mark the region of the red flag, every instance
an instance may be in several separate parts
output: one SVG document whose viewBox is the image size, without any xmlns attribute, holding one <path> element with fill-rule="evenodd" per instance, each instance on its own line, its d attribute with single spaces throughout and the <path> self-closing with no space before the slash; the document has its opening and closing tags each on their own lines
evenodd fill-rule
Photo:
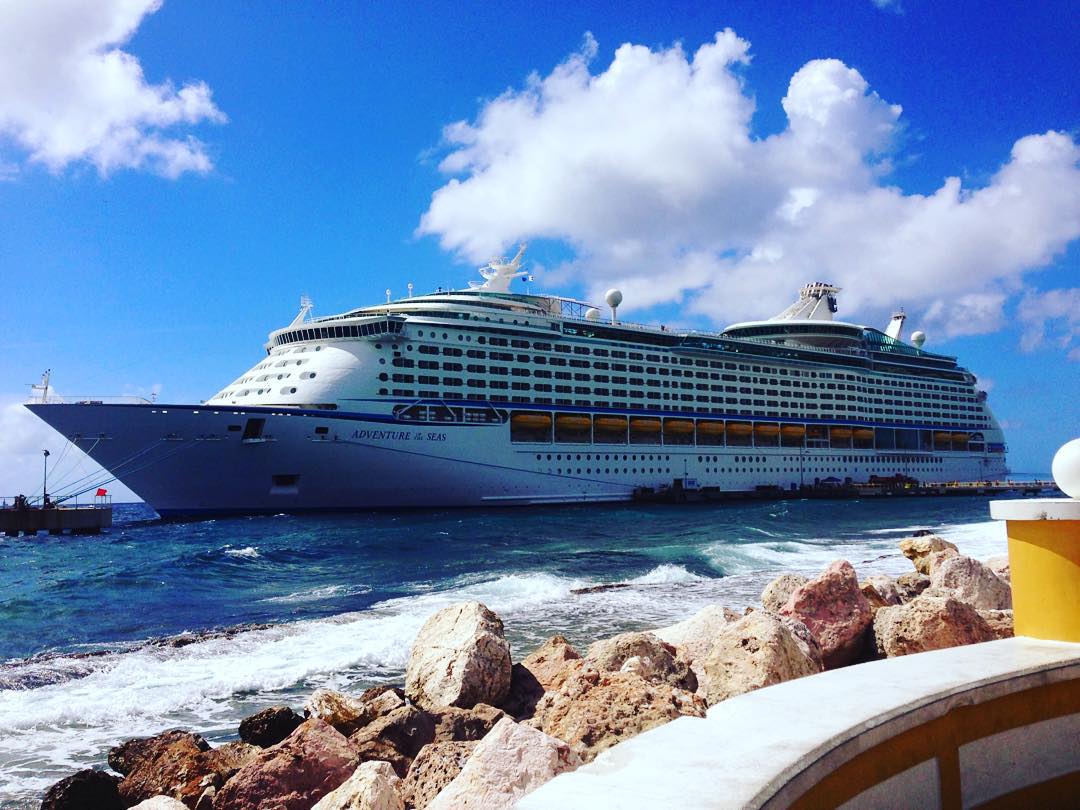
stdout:
<svg viewBox="0 0 1080 810">
<path fill-rule="evenodd" d="M 98 488 L 96 492 L 96 496 L 103 496 L 107 495 L 107 490 L 104 488 Z"/>
</svg>

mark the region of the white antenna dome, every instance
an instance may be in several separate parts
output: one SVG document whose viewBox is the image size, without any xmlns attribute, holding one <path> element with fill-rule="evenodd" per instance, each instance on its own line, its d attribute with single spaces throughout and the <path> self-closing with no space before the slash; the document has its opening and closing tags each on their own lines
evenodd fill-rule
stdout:
<svg viewBox="0 0 1080 810">
<path fill-rule="evenodd" d="M 605 294 L 605 301 L 609 307 L 616 308 L 623 302 L 623 293 L 619 290 L 614 288 L 608 290 Z"/>
<path fill-rule="evenodd" d="M 926 341 L 926 334 L 922 331 L 916 331 L 911 336 L 911 342 L 916 348 L 921 349 Z"/>
<path fill-rule="evenodd" d="M 600 319 L 601 313 L 599 309 L 595 308 L 589 308 L 585 314 L 585 318 L 590 321 L 596 321 Z"/>
</svg>

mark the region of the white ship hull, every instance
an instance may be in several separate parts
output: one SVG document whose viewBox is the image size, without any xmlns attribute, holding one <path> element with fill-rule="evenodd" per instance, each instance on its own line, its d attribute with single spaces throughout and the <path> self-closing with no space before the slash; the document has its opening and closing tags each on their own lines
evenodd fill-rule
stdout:
<svg viewBox="0 0 1080 810">
<path fill-rule="evenodd" d="M 27 406 L 150 504 L 163 517 L 391 508 L 514 505 L 630 500 L 639 487 L 658 488 L 680 482 L 721 492 L 752 492 L 764 486 L 790 490 L 830 479 L 855 482 L 901 474 L 925 483 L 999 479 L 1006 474 L 1004 455 L 962 451 L 920 452 L 790 447 L 511 442 L 510 424 L 413 424 L 397 422 L 389 414 L 303 411 L 285 409 L 158 405 L 43 404 Z M 265 420 L 257 436 L 245 438 L 248 420 Z"/>
</svg>

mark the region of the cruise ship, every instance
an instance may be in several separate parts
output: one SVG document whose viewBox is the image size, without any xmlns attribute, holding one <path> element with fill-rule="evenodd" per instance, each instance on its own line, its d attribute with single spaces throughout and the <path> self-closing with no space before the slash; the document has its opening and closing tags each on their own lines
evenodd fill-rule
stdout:
<svg viewBox="0 0 1080 810">
<path fill-rule="evenodd" d="M 773 319 L 735 324 L 717 333 L 628 323 L 617 317 L 622 294 L 611 289 L 602 308 L 562 296 L 511 292 L 511 283 L 523 277 L 521 249 L 513 259 L 493 261 L 469 288 L 395 300 L 318 318 L 306 298 L 292 323 L 271 333 L 258 362 L 202 404 L 46 402 L 27 406 L 150 504 L 163 517 L 407 507 L 514 505 L 619 501 L 670 487 L 727 495 L 889 479 L 926 483 L 1001 479 L 1007 473 L 1004 437 L 973 374 L 951 357 L 926 351 L 922 332 L 903 340 L 904 315 L 898 313 L 884 331 L 835 319 L 838 288 L 821 282 L 805 285 L 795 303 Z"/>
</svg>

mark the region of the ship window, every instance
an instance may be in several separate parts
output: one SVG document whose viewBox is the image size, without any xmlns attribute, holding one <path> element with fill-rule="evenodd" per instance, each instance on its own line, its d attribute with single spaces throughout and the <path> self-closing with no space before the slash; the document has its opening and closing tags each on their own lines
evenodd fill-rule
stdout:
<svg viewBox="0 0 1080 810">
<path fill-rule="evenodd" d="M 315 428 L 315 433 L 319 435 L 324 435 L 328 434 L 328 427 L 324 426 L 320 426 Z"/>
</svg>

